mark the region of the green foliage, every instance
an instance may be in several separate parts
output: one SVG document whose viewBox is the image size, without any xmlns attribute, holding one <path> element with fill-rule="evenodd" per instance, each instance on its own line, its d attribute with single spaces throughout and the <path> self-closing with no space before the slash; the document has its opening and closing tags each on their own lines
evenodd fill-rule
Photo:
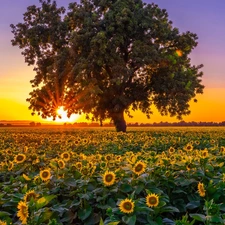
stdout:
<svg viewBox="0 0 225 225">
<path fill-rule="evenodd" d="M 30 104 L 30 108 L 33 114 L 37 113 L 44 118 L 51 116 L 55 119 L 57 115 L 56 110 L 59 106 L 64 106 L 70 116 L 73 113 L 85 113 L 88 119 L 91 114 L 92 119 L 102 121 L 108 118 L 112 119 L 118 131 L 126 131 L 126 126 L 123 114 L 128 113 L 131 117 L 130 110 L 142 110 L 149 118 L 152 112 L 151 106 L 155 105 L 161 114 L 181 117 L 190 113 L 189 106 L 190 100 L 203 91 L 204 86 L 200 83 L 203 74 L 200 70 L 202 65 L 195 66 L 191 64 L 189 54 L 197 45 L 197 35 L 188 31 L 180 34 L 178 29 L 173 27 L 166 11 L 161 9 L 155 4 L 147 4 L 139 0 L 93 1 L 89 0 L 79 3 L 71 3 L 66 11 L 64 7 L 57 8 L 56 2 L 40 0 L 40 6 L 29 6 L 24 15 L 24 22 L 11 26 L 14 37 L 12 44 L 21 48 L 26 62 L 34 67 L 36 74 L 31 82 L 33 90 L 27 100 Z"/>
</svg>

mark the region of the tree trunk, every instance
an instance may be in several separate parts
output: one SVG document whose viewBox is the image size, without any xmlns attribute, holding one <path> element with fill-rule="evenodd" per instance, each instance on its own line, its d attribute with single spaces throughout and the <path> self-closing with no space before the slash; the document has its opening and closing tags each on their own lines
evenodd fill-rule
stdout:
<svg viewBox="0 0 225 225">
<path fill-rule="evenodd" d="M 117 132 L 126 132 L 126 122 L 124 118 L 124 111 L 121 111 L 117 112 L 113 112 L 111 115 L 113 122 L 115 126 Z"/>
</svg>

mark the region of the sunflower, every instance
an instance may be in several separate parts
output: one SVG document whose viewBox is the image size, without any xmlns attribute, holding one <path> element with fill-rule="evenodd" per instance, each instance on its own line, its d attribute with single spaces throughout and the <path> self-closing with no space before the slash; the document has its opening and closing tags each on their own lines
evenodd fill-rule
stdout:
<svg viewBox="0 0 225 225">
<path fill-rule="evenodd" d="M 204 186 L 204 184 L 199 182 L 198 185 L 198 191 L 200 196 L 203 197 L 205 196 L 205 191 L 206 193 Z"/>
<path fill-rule="evenodd" d="M 181 156 L 183 153 L 184 152 L 180 149 L 179 148 L 178 152 Z"/>
<path fill-rule="evenodd" d="M 195 143 L 197 145 L 201 144 L 200 143 L 200 141 L 196 140 Z"/>
<path fill-rule="evenodd" d="M 112 160 L 112 154 L 106 154 L 105 156 L 105 160 L 108 161 Z"/>
<path fill-rule="evenodd" d="M 190 143 L 188 143 L 184 148 L 185 150 L 189 152 L 193 150 L 193 145 Z"/>
<path fill-rule="evenodd" d="M 126 199 L 121 201 L 119 205 L 119 207 L 120 211 L 124 213 L 128 213 L 128 214 L 133 212 L 134 210 L 134 202 L 130 199 L 126 198 Z"/>
<path fill-rule="evenodd" d="M 70 153 L 68 152 L 64 152 L 60 155 L 63 160 L 66 161 L 66 162 L 70 160 Z"/>
<path fill-rule="evenodd" d="M 97 161 L 101 160 L 102 156 L 101 154 L 97 153 L 95 156 L 95 157 Z"/>
<path fill-rule="evenodd" d="M 25 154 L 28 150 L 28 147 L 26 146 L 24 146 L 23 151 Z"/>
<path fill-rule="evenodd" d="M 65 176 L 65 174 L 63 173 L 58 173 L 57 178 L 59 179 L 63 179 Z"/>
<path fill-rule="evenodd" d="M 13 154 L 12 150 L 8 149 L 6 149 L 6 155 L 12 155 Z"/>
<path fill-rule="evenodd" d="M 27 181 L 32 180 L 25 174 L 22 175 L 25 180 Z"/>
<path fill-rule="evenodd" d="M 105 162 L 101 162 L 100 164 L 100 168 L 104 170 L 107 166 L 107 163 Z"/>
<path fill-rule="evenodd" d="M 75 145 L 79 145 L 80 141 L 81 140 L 75 140 L 74 143 Z"/>
<path fill-rule="evenodd" d="M 41 180 L 46 181 L 50 179 L 51 175 L 50 169 L 45 169 L 40 171 L 40 176 Z"/>
<path fill-rule="evenodd" d="M 28 206 L 26 202 L 20 201 L 18 204 L 17 208 L 18 210 L 17 215 L 22 222 L 22 224 L 27 224 L 27 220 L 29 215 L 28 208 Z"/>
<path fill-rule="evenodd" d="M 148 194 L 146 198 L 146 203 L 148 207 L 154 207 L 158 206 L 159 202 L 159 196 L 156 194 Z"/>
<path fill-rule="evenodd" d="M 15 164 L 11 161 L 9 161 L 8 166 L 8 171 L 11 171 L 13 169 L 14 165 Z"/>
<path fill-rule="evenodd" d="M 87 165 L 88 168 L 91 168 L 95 165 L 91 162 L 88 162 Z"/>
<path fill-rule="evenodd" d="M 116 177 L 115 173 L 106 171 L 103 176 L 103 182 L 105 186 L 110 186 L 114 184 L 115 183 L 115 179 Z"/>
<path fill-rule="evenodd" d="M 87 158 L 85 154 L 81 153 L 80 152 L 79 158 L 81 161 L 86 159 Z"/>
<path fill-rule="evenodd" d="M 83 176 L 88 176 L 90 172 L 90 167 L 89 169 L 86 165 L 84 168 L 83 166 L 81 172 Z"/>
<path fill-rule="evenodd" d="M 186 167 L 187 171 L 190 171 L 192 167 L 192 165 L 191 164 L 187 164 Z"/>
<path fill-rule="evenodd" d="M 201 151 L 201 157 L 203 158 L 207 158 L 209 154 L 207 149 L 205 149 Z"/>
<path fill-rule="evenodd" d="M 7 223 L 1 220 L 0 221 L 0 225 L 7 225 Z"/>
<path fill-rule="evenodd" d="M 225 173 L 223 173 L 222 176 L 222 181 L 225 182 Z"/>
<path fill-rule="evenodd" d="M 28 202 L 33 198 L 35 201 L 39 195 L 34 192 L 36 191 L 33 190 L 28 191 L 25 195 L 24 198 L 23 198 L 25 202 Z"/>
<path fill-rule="evenodd" d="M 169 154 L 171 154 L 175 153 L 175 148 L 171 146 L 168 150 Z"/>
<path fill-rule="evenodd" d="M 220 152 L 223 153 L 225 153 L 225 147 L 223 146 L 220 147 Z"/>
<path fill-rule="evenodd" d="M 137 159 L 137 155 L 132 155 L 128 158 L 128 162 L 132 164 L 136 164 L 135 163 Z"/>
<path fill-rule="evenodd" d="M 22 154 L 19 154 L 14 157 L 14 161 L 17 163 L 23 163 L 26 159 L 26 155 Z"/>
<path fill-rule="evenodd" d="M 75 165 L 78 170 L 81 170 L 82 168 L 82 162 L 76 162 L 76 164 Z"/>
<path fill-rule="evenodd" d="M 65 162 L 62 160 L 58 160 L 57 164 L 58 162 L 58 167 L 61 169 L 65 168 Z"/>
<path fill-rule="evenodd" d="M 146 164 L 144 162 L 140 161 L 138 161 L 135 165 L 133 169 L 133 172 L 138 175 L 142 174 L 143 173 L 144 173 L 146 166 Z"/>
<path fill-rule="evenodd" d="M 121 162 L 122 158 L 121 156 L 116 156 L 116 160 L 115 158 L 116 162 Z"/>
</svg>

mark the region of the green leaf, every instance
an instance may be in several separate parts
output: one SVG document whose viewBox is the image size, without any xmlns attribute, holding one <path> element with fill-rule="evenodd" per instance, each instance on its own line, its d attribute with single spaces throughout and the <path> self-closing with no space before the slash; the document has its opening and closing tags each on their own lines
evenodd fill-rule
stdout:
<svg viewBox="0 0 225 225">
<path fill-rule="evenodd" d="M 200 205 L 200 201 L 191 201 L 193 202 L 189 202 L 186 206 L 187 209 L 194 209 L 199 207 Z"/>
<path fill-rule="evenodd" d="M 68 207 L 67 209 L 66 204 L 63 205 L 57 204 L 50 208 L 52 211 L 57 212 L 58 215 L 60 216 L 64 215 L 62 214 L 68 210 Z"/>
<path fill-rule="evenodd" d="M 89 205 L 87 205 L 86 208 L 82 209 L 81 208 L 78 212 L 78 217 L 83 221 L 89 217 L 92 212 L 92 207 Z"/>
<path fill-rule="evenodd" d="M 122 184 L 120 188 L 121 191 L 127 193 L 132 191 L 133 189 L 131 185 L 127 184 Z"/>
<path fill-rule="evenodd" d="M 39 209 L 45 206 L 52 200 L 58 196 L 54 195 L 47 195 L 49 196 L 44 196 L 41 198 L 37 200 L 36 205 L 36 209 Z"/>
<path fill-rule="evenodd" d="M 0 211 L 0 218 L 3 217 L 12 215 L 9 213 L 4 211 Z"/>
<path fill-rule="evenodd" d="M 166 202 L 164 201 L 160 201 L 158 206 L 157 207 L 161 208 L 166 205 Z"/>
<path fill-rule="evenodd" d="M 202 214 L 190 214 L 190 218 L 191 217 L 198 221 L 205 222 L 206 220 L 206 216 Z"/>
<path fill-rule="evenodd" d="M 18 203 L 18 201 L 11 200 L 7 202 L 2 205 L 2 207 L 15 207 Z"/>
<path fill-rule="evenodd" d="M 100 221 L 99 225 L 104 225 L 103 219 L 101 218 L 100 217 Z"/>
<path fill-rule="evenodd" d="M 225 204 L 221 204 L 223 205 L 220 205 L 220 210 L 224 212 L 225 212 Z"/>
<path fill-rule="evenodd" d="M 186 194 L 186 192 L 181 189 L 177 190 L 171 192 L 173 193 L 178 193 L 176 194 L 181 193 Z"/>
<path fill-rule="evenodd" d="M 114 199 L 113 198 L 109 198 L 107 202 L 107 206 L 108 205 L 113 208 L 114 207 L 116 207 L 116 203 Z"/>
<path fill-rule="evenodd" d="M 50 219 L 53 213 L 52 211 L 49 210 L 51 209 L 45 208 L 45 210 L 42 214 L 41 217 L 41 221 L 39 222 L 44 222 Z"/>
<path fill-rule="evenodd" d="M 133 216 L 124 216 L 122 217 L 122 221 L 128 225 L 135 225 L 136 221 L 136 215 L 131 215 Z"/>
<path fill-rule="evenodd" d="M 189 81 L 188 82 L 185 87 L 185 88 L 187 91 L 190 87 L 192 83 L 193 82 Z"/>
<path fill-rule="evenodd" d="M 68 178 L 70 179 L 66 179 L 64 182 L 65 186 L 67 186 L 76 187 L 77 185 L 77 181 L 73 178 Z"/>
<path fill-rule="evenodd" d="M 174 221 L 168 218 L 164 218 L 163 221 L 164 224 L 169 225 L 174 225 L 175 224 Z"/>
<path fill-rule="evenodd" d="M 189 186 L 191 184 L 196 182 L 195 179 L 188 179 L 190 180 L 186 179 L 181 180 L 179 182 L 180 186 L 184 187 L 185 186 Z"/>
<path fill-rule="evenodd" d="M 178 208 L 171 206 L 167 206 L 162 208 L 159 210 L 162 212 L 180 212 Z"/>
<path fill-rule="evenodd" d="M 92 213 L 91 216 L 88 217 L 86 221 L 85 219 L 84 225 L 91 225 L 96 224 L 100 222 L 100 216 L 96 213 Z"/>
<path fill-rule="evenodd" d="M 140 194 L 142 190 L 143 190 L 145 186 L 142 184 L 141 184 L 137 186 L 135 190 L 136 195 L 137 194 Z"/>
<path fill-rule="evenodd" d="M 120 223 L 120 221 L 117 221 L 113 222 L 107 223 L 107 225 L 116 225 Z"/>
<path fill-rule="evenodd" d="M 222 218 L 218 216 L 209 216 L 209 221 L 213 223 L 217 223 L 224 224 L 224 222 Z"/>
<path fill-rule="evenodd" d="M 162 225 L 163 223 L 163 221 L 161 217 L 158 217 L 155 219 L 158 225 Z"/>
</svg>

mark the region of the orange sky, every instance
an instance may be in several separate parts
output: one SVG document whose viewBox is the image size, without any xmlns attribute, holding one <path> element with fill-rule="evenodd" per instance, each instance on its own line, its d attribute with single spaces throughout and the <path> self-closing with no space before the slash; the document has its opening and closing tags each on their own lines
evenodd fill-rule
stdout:
<svg viewBox="0 0 225 225">
<path fill-rule="evenodd" d="M 186 121 L 207 122 L 211 121 L 218 122 L 225 121 L 225 81 L 224 77 L 225 71 L 225 65 L 224 61 L 225 55 L 225 31 L 221 28 L 225 26 L 225 18 L 223 10 L 216 10 L 223 8 L 218 4 L 223 4 L 216 1 L 213 6 L 217 13 L 214 13 L 211 4 L 207 4 L 201 5 L 201 11 L 197 11 L 196 4 L 196 0 L 190 0 L 186 2 L 175 0 L 177 8 L 163 0 L 156 0 L 162 8 L 164 7 L 168 10 L 169 18 L 174 22 L 174 26 L 179 27 L 181 31 L 185 31 L 189 30 L 196 33 L 199 38 L 199 43 L 192 53 L 190 58 L 195 65 L 203 64 L 203 85 L 205 85 L 204 95 L 197 95 L 198 103 L 191 102 L 191 115 L 182 118 Z M 31 4 L 38 3 L 38 0 L 28 0 L 25 6 L 16 1 L 12 5 L 9 0 L 5 2 L 0 9 L 0 28 L 1 32 L 0 39 L 0 120 L 28 120 L 44 122 L 40 117 L 36 116 L 33 117 L 28 109 L 29 104 L 25 101 L 29 96 L 29 92 L 32 90 L 29 82 L 34 76 L 33 67 L 28 67 L 25 63 L 18 47 L 12 47 L 10 40 L 13 38 L 9 24 L 15 24 L 22 21 L 22 14 L 26 11 L 26 7 Z M 147 119 L 145 115 L 139 112 L 130 113 L 135 117 L 131 118 L 126 117 L 127 122 L 151 123 L 163 121 L 174 122 L 178 122 L 177 118 L 165 117 L 160 116 L 158 112 L 154 110 L 155 111 L 150 120 Z M 57 3 L 64 4 L 66 0 L 56 0 Z M 13 16 L 8 11 L 14 9 Z M 77 122 L 84 121 L 82 116 Z M 200 21 L 208 21 L 208 23 L 203 23 Z M 214 25 L 217 24 L 218 29 Z"/>
</svg>

